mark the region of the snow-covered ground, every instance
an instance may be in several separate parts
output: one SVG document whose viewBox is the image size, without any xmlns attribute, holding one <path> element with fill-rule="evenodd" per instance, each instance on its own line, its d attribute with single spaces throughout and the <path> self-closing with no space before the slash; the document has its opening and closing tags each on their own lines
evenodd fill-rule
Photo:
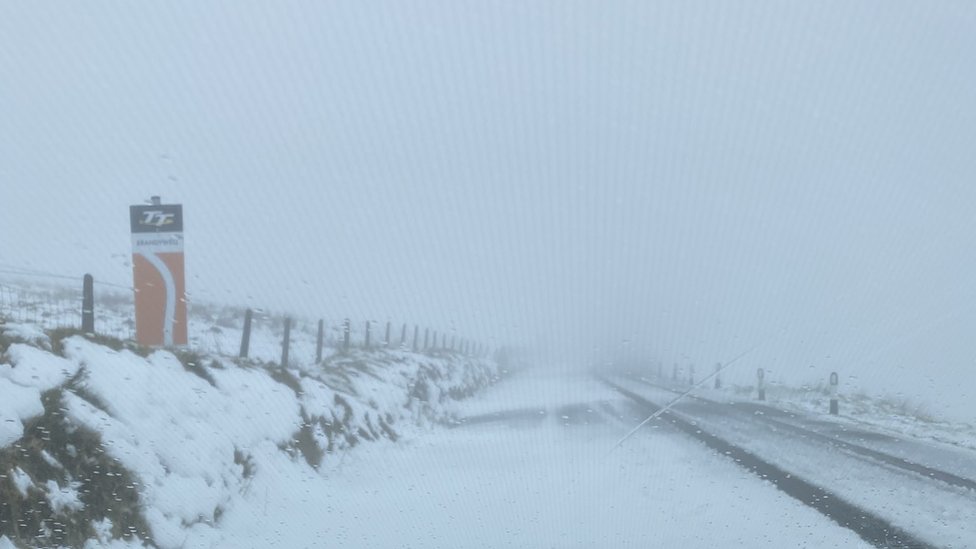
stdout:
<svg viewBox="0 0 976 549">
<path fill-rule="evenodd" d="M 864 546 L 859 537 L 698 443 L 652 424 L 612 451 L 615 442 L 644 418 L 617 393 L 589 376 L 535 369 L 504 377 L 494 361 L 450 352 L 419 354 L 397 349 L 337 351 L 333 332 L 322 364 L 314 363 L 314 325 L 299 321 L 292 333 L 292 357 L 288 369 L 275 366 L 281 352 L 281 318 L 259 315 L 251 341 L 251 361 L 234 360 L 241 334 L 238 310 L 200 307 L 191 318 L 191 347 L 178 353 L 146 350 L 112 338 L 85 338 L 66 329 L 75 326 L 74 312 L 55 299 L 32 299 L 24 289 L 11 295 L 8 286 L 0 300 L 8 309 L 0 334 L 3 351 L 0 367 L 0 549 L 15 543 L 97 547 L 264 547 L 268 546 L 457 547 L 727 546 L 772 547 Z M 967 426 L 893 415 L 880 403 L 845 395 L 839 422 L 867 423 L 976 448 Z M 807 412 L 823 406 L 823 393 L 779 386 L 769 391 L 772 404 Z M 943 515 L 911 515 L 911 509 L 896 509 L 888 515 L 909 526 L 928 519 L 950 523 L 967 520 L 966 494 L 948 494 L 961 502 L 954 510 L 942 504 Z M 130 328 L 126 306 L 101 308 L 99 332 L 126 337 Z M 749 400 L 747 389 L 699 389 L 699 393 L 718 400 Z M 825 483 L 843 481 L 845 477 L 820 478 L 817 463 L 808 461 L 790 466 Z M 914 481 L 892 488 L 924 495 L 931 488 Z M 876 504 L 879 488 L 868 484 L 859 503 Z M 34 302 L 33 312 L 9 315 L 9 307 Z M 760 449 L 775 458 L 783 450 L 771 444 Z M 919 426 L 925 421 L 942 429 L 937 436 Z"/>
<path fill-rule="evenodd" d="M 976 478 L 976 453 L 966 445 L 942 443 L 925 436 L 921 440 L 900 437 L 878 427 L 888 425 L 882 416 L 871 416 L 872 422 L 829 416 L 824 406 L 802 411 L 803 406 L 779 407 L 787 401 L 778 400 L 759 406 L 728 396 L 727 392 L 702 388 L 675 404 L 671 412 L 692 421 L 703 429 L 760 456 L 797 477 L 829 490 L 838 496 L 871 511 L 939 547 L 970 547 L 976 543 L 976 501 L 971 488 L 955 486 L 880 462 L 869 454 L 872 449 L 906 462 L 930 467 L 971 480 Z M 660 405 L 670 402 L 686 387 L 667 389 L 632 381 L 627 388 Z M 869 450 L 867 455 L 846 451 L 843 443 L 851 443 Z M 624 383 L 635 378 L 628 376 L 620 378 Z"/>
<path fill-rule="evenodd" d="M 0 366 L 0 442 L 0 541 L 45 545 L 92 546 L 151 543 L 159 547 L 264 547 L 239 534 L 233 517 L 267 506 L 272 486 L 294 494 L 308 489 L 307 478 L 326 479 L 322 471 L 333 466 L 355 447 L 401 439 L 418 428 L 449 420 L 446 404 L 495 382 L 499 368 L 491 361 L 450 352 L 418 353 L 387 349 L 331 351 L 321 364 L 297 360 L 289 369 L 259 361 L 238 361 L 217 354 L 144 350 L 116 340 L 45 331 L 34 323 L 0 323 L 3 354 Z M 274 336 L 255 332 L 256 349 L 274 348 Z M 302 479 L 300 488 L 279 478 Z M 291 518 L 282 514 L 274 520 L 284 522 Z"/>
</svg>

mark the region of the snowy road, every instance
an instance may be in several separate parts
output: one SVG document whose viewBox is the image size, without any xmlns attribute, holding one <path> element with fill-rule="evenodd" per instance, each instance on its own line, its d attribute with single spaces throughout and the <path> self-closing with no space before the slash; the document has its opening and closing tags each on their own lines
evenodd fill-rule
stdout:
<svg viewBox="0 0 976 549">
<path fill-rule="evenodd" d="M 437 426 L 411 437 L 408 444 L 378 444 L 358 448 L 327 474 L 326 492 L 304 491 L 301 506 L 272 490 L 267 503 L 268 515 L 289 517 L 284 529 L 301 517 L 310 522 L 309 530 L 346 544 L 367 547 L 697 547 L 736 546 L 759 547 L 867 547 L 860 538 L 722 457 L 703 450 L 698 443 L 666 428 L 649 428 L 625 446 L 609 454 L 614 442 L 640 420 L 639 411 L 621 396 L 591 378 L 523 374 L 507 380 L 460 406 L 457 412 L 468 419 L 451 430 Z"/>
<path fill-rule="evenodd" d="M 901 537 L 940 547 L 976 547 L 976 475 L 976 454 L 966 449 L 904 438 L 863 428 L 843 421 L 801 416 L 756 403 L 740 402 L 720 402 L 698 397 L 687 397 L 672 408 L 673 413 L 662 418 L 662 425 L 676 419 L 680 426 L 694 425 L 694 430 L 713 435 L 818 488 L 824 490 L 864 511 L 849 514 L 873 514 L 879 522 L 907 533 Z M 649 403 L 648 412 L 673 399 L 676 393 L 668 387 L 658 386 L 643 379 L 615 378 L 635 400 Z M 857 523 L 856 517 L 842 514 L 835 521 Z M 829 514 L 831 505 L 809 500 L 809 504 L 823 508 Z M 894 546 L 916 546 L 916 542 L 898 544 L 888 540 Z M 863 525 L 852 524 L 864 535 Z M 795 495 L 802 501 L 810 495 Z"/>
<path fill-rule="evenodd" d="M 219 546 L 259 546 L 285 542 L 292 547 L 346 546 L 369 547 L 738 547 L 872 547 L 861 536 L 741 464 L 664 421 L 650 423 L 613 452 L 614 443 L 644 418 L 649 409 L 588 375 L 568 376 L 527 372 L 507 379 L 459 405 L 455 411 L 462 421 L 450 428 L 436 424 L 407 433 L 400 441 L 365 444 L 325 462 L 319 471 L 295 468 L 276 456 L 249 488 L 243 499 L 223 516 Z M 971 490 L 925 477 L 775 425 L 750 406 L 705 403 L 693 400 L 679 406 L 682 417 L 695 413 L 698 424 L 810 484 L 820 486 L 922 540 L 922 546 L 973 547 L 976 501 Z M 616 379 L 649 401 L 669 400 L 673 394 L 635 381 Z M 765 412 L 771 419 L 819 429 L 824 436 L 837 425 L 819 425 L 815 418 L 788 418 Z M 851 431 L 854 440 L 881 445 L 895 442 Z M 948 460 L 953 451 L 934 447 L 933 455 Z M 954 472 L 961 475 L 968 470 L 962 460 Z"/>
</svg>

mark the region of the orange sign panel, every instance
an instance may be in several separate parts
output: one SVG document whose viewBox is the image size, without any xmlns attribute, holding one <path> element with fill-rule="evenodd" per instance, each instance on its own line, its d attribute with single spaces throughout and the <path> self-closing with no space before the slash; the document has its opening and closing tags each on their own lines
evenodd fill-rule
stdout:
<svg viewBox="0 0 976 549">
<path fill-rule="evenodd" d="M 186 345 L 188 340 L 183 247 L 183 226 L 182 205 L 160 205 L 139 205 L 130 207 L 130 218 L 133 252 L 133 266 L 136 319 L 136 338 L 139 344 L 149 346 L 163 346 Z"/>
</svg>

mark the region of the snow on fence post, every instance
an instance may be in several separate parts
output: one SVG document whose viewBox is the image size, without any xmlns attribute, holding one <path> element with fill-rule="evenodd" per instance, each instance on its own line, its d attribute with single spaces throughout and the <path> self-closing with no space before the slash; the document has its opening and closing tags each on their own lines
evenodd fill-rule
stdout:
<svg viewBox="0 0 976 549">
<path fill-rule="evenodd" d="M 391 346 L 391 338 L 390 340 L 391 332 L 391 322 L 387 320 L 385 334 L 384 346 L 388 348 Z"/>
<path fill-rule="evenodd" d="M 249 351 L 249 345 L 253 313 L 251 309 L 246 309 L 245 314 L 244 323 L 243 327 L 241 343 L 239 354 L 239 358 L 247 358 Z"/>
<path fill-rule="evenodd" d="M 721 377 L 720 372 L 722 367 L 722 363 L 716 363 L 715 368 L 716 372 L 714 382 L 714 389 L 721 389 Z"/>
<path fill-rule="evenodd" d="M 343 344 L 343 350 L 347 352 L 349 350 L 350 342 L 350 338 L 351 328 L 350 319 L 346 318 L 344 322 L 344 326 L 343 328 L 344 332 L 343 337 L 344 337 Z"/>
<path fill-rule="evenodd" d="M 364 348 L 369 348 L 371 343 L 371 339 L 370 332 L 371 321 L 367 320 L 365 323 L 365 325 Z"/>
<path fill-rule="evenodd" d="M 322 353 L 324 341 L 324 320 L 319 318 L 317 328 L 316 351 L 316 364 L 321 363 L 322 359 Z"/>
<path fill-rule="evenodd" d="M 94 321 L 94 305 L 93 278 L 91 274 L 85 274 L 83 280 L 82 328 L 82 332 L 92 334 L 95 332 Z"/>
<path fill-rule="evenodd" d="M 287 368 L 289 361 L 290 332 L 291 328 L 291 317 L 285 317 L 284 322 L 284 331 L 282 345 L 281 368 Z"/>
<path fill-rule="evenodd" d="M 757 378 L 758 400 L 761 401 L 765 401 L 766 399 L 764 380 L 765 373 L 763 368 L 757 368 Z"/>
<path fill-rule="evenodd" d="M 831 372 L 829 379 L 830 398 L 829 409 L 829 413 L 832 415 L 838 415 L 839 410 L 837 396 L 839 379 L 837 372 Z"/>
</svg>

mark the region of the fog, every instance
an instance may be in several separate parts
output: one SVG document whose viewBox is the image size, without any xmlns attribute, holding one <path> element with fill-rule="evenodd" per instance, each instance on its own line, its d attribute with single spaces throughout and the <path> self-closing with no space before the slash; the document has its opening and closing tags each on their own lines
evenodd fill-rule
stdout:
<svg viewBox="0 0 976 549">
<path fill-rule="evenodd" d="M 605 364 L 623 356 L 697 365 L 703 370 L 759 344 L 731 376 L 746 382 L 760 364 L 777 379 L 812 381 L 838 369 L 847 383 L 928 400 L 947 394 L 962 404 L 974 383 L 974 320 L 976 168 L 976 9 L 963 2 L 832 2 L 806 6 L 777 2 L 451 2 L 223 2 L 4 4 L 0 9 L 0 200 L 0 269 L 27 268 L 128 285 L 131 279 L 127 208 L 155 194 L 185 205 L 188 284 L 191 300 L 257 306 L 314 317 L 408 321 L 485 341 L 530 347 L 539 362 L 562 368 Z"/>
</svg>

